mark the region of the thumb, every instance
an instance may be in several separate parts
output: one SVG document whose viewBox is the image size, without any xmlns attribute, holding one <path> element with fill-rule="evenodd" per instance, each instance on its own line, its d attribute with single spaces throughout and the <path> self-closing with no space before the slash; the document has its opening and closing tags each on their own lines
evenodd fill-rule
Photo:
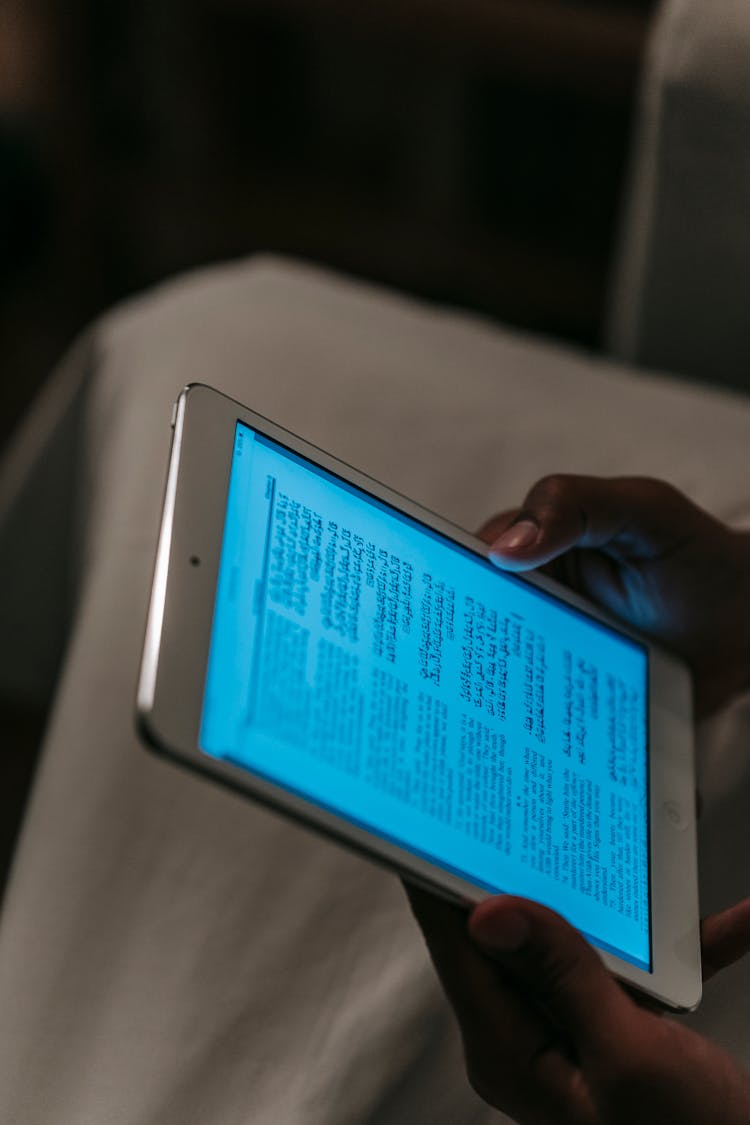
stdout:
<svg viewBox="0 0 750 1125">
<path fill-rule="evenodd" d="M 720 913 L 714 914 L 704 919 L 701 924 L 701 936 L 703 967 L 703 979 L 707 980 L 720 970 L 732 964 L 750 952 L 750 898 L 748 898 Z"/>
<path fill-rule="evenodd" d="M 725 531 L 721 525 L 666 482 L 643 478 L 601 478 L 560 474 L 543 478 L 532 487 L 520 509 L 492 521 L 484 531 L 497 528 L 497 537 L 491 545 L 491 558 L 504 569 L 523 570 L 543 565 L 573 547 L 597 549 L 617 561 L 625 559 L 629 561 L 654 559 L 689 539 L 692 533 L 711 529 L 715 534 Z"/>
<path fill-rule="evenodd" d="M 570 1041 L 582 1061 L 591 1052 L 600 1064 L 609 1045 L 613 1051 L 620 1049 L 629 1027 L 635 1032 L 639 1009 L 611 976 L 590 944 L 560 916 L 542 905 L 512 896 L 503 896 L 483 901 L 472 913 L 468 927 L 472 939 L 528 991 Z"/>
</svg>

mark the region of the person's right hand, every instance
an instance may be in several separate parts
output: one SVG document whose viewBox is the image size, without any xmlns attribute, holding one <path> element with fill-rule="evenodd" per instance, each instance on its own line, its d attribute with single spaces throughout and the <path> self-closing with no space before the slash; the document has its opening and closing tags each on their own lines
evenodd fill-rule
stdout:
<svg viewBox="0 0 750 1125">
<path fill-rule="evenodd" d="M 468 919 L 465 911 L 419 888 L 406 888 L 443 987 L 460 1024 L 469 1079 L 479 1096 L 523 1125 L 736 1125 L 750 1125 L 750 1079 L 723 1050 L 675 1020 L 640 1006 L 609 974 L 594 948 L 561 917 L 540 904 L 507 895 L 487 899 L 475 908 Z M 750 949 L 750 899 L 702 922 L 703 979 L 741 958 Z"/>
<path fill-rule="evenodd" d="M 750 688 L 750 534 L 732 530 L 703 511 L 670 485 L 647 478 L 601 478 L 566 475 L 543 477 L 529 492 L 521 507 L 497 515 L 480 530 L 480 537 L 491 546 L 492 561 L 505 570 L 522 571 L 539 567 L 685 659 L 694 674 L 696 714 L 705 715 L 719 709 L 738 693 Z"/>
</svg>

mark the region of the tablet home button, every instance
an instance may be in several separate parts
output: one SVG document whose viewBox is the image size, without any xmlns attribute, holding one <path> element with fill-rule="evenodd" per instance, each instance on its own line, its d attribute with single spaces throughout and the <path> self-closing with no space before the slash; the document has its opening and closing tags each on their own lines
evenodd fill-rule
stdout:
<svg viewBox="0 0 750 1125">
<path fill-rule="evenodd" d="M 683 815 L 681 807 L 676 801 L 665 801 L 662 806 L 664 814 L 669 824 L 676 829 L 682 831 L 687 827 L 687 822 Z"/>
</svg>

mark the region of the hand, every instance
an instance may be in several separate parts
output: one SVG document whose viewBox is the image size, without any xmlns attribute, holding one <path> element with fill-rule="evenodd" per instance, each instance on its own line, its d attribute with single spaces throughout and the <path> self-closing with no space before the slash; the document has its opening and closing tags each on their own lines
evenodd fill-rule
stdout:
<svg viewBox="0 0 750 1125">
<path fill-rule="evenodd" d="M 406 888 L 443 986 L 457 1016 L 462 1033 L 469 1079 L 480 1096 L 524 1125 L 682 1125 L 748 1125 L 750 1121 L 750 1080 L 722 1050 L 675 1021 L 639 1006 L 606 970 L 594 949 L 562 917 L 535 903 L 507 895 L 486 900 L 467 919 L 466 912 L 414 887 Z M 703 922 L 704 978 L 750 950 L 750 899 Z"/>
<path fill-rule="evenodd" d="M 694 674 L 696 714 L 705 715 L 722 707 L 737 693 L 750 687 L 750 534 L 733 531 L 703 511 L 668 484 L 645 478 L 601 478 L 559 475 L 543 478 L 529 492 L 521 508 L 501 513 L 484 526 L 479 534 L 492 548 L 491 556 L 498 566 L 515 572 L 539 567 L 687 660 Z"/>
</svg>

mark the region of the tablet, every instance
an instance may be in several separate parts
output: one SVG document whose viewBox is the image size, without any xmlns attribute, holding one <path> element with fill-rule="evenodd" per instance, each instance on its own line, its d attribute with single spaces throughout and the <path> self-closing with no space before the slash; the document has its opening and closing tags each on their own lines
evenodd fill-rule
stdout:
<svg viewBox="0 0 750 1125">
<path fill-rule="evenodd" d="M 673 1009 L 695 1008 L 701 988 L 690 679 L 680 662 L 550 579 L 504 574 L 487 559 L 488 548 L 472 536 L 208 387 L 194 384 L 181 393 L 174 410 L 172 447 L 137 699 L 138 728 L 152 747 L 358 850 L 442 895 L 466 904 L 503 891 L 536 899 L 561 913 L 587 937 L 616 975 Z"/>
</svg>

